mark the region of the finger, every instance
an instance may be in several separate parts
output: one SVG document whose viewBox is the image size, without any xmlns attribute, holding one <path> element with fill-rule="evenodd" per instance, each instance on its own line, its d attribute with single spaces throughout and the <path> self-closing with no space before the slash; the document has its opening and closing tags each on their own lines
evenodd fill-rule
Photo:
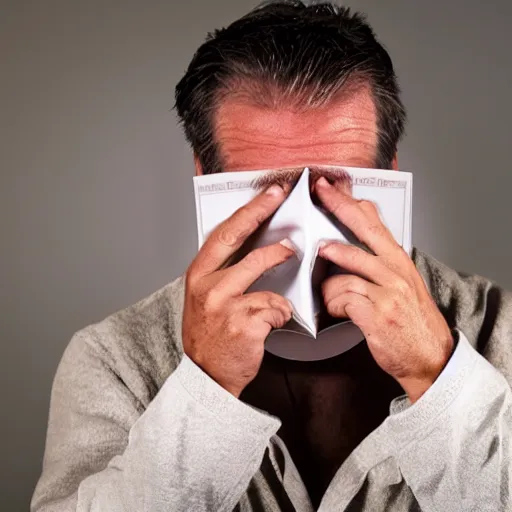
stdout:
<svg viewBox="0 0 512 512">
<path fill-rule="evenodd" d="M 248 318 L 249 323 L 255 321 L 263 324 L 267 324 L 269 332 L 271 328 L 279 328 L 283 326 L 292 318 L 293 310 L 291 303 L 285 298 L 273 292 L 255 292 L 242 296 L 239 300 L 239 306 Z"/>
<path fill-rule="evenodd" d="M 374 255 L 368 253 L 360 248 L 338 242 L 330 242 L 319 248 L 319 255 L 323 258 L 329 260 L 348 273 L 360 276 L 378 285 L 391 285 L 398 277 L 392 270 L 387 267 L 381 259 Z"/>
<path fill-rule="evenodd" d="M 400 247 L 387 228 L 382 222 L 375 204 L 369 201 L 364 201 L 358 200 L 347 194 L 345 194 L 328 183 L 325 178 L 319 178 L 315 184 L 315 191 L 325 207 L 343 224 L 350 229 L 359 240 L 365 244 L 377 255 L 383 255 L 395 253 Z"/>
<path fill-rule="evenodd" d="M 241 261 L 219 272 L 220 276 L 220 280 L 219 285 L 227 295 L 234 296 L 242 294 L 261 276 L 266 272 L 279 265 L 296 256 L 295 250 L 291 241 L 285 239 L 277 243 L 264 247 L 256 249 L 247 254 Z"/>
<path fill-rule="evenodd" d="M 359 294 L 374 303 L 383 295 L 383 288 L 354 275 L 338 275 L 327 278 L 322 284 L 322 292 L 325 304 L 327 305 L 331 302 L 336 300 L 339 296 L 349 292 Z"/>
<path fill-rule="evenodd" d="M 374 307 L 371 301 L 366 297 L 357 293 L 348 291 L 339 295 L 328 303 L 326 305 L 327 310 L 330 315 L 336 318 L 349 318 L 362 330 L 365 335 L 369 332 L 372 324 L 372 320 L 374 316 Z"/>
<path fill-rule="evenodd" d="M 192 273 L 201 276 L 209 274 L 220 268 L 227 259 L 237 251 L 248 237 L 252 233 L 275 212 L 285 199 L 286 195 L 282 187 L 275 185 L 259 194 L 247 204 L 242 207 L 213 231 L 200 250 L 191 267 Z"/>
<path fill-rule="evenodd" d="M 279 310 L 277 309 L 262 309 L 256 313 L 254 319 L 269 327 L 268 328 L 268 331 L 265 331 L 265 337 L 269 334 L 272 329 L 278 329 L 283 327 L 290 319 Z"/>
</svg>

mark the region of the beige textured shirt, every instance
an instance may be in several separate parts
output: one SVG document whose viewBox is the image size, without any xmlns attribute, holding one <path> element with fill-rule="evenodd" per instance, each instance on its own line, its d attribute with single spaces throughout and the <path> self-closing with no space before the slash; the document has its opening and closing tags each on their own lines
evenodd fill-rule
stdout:
<svg viewBox="0 0 512 512">
<path fill-rule="evenodd" d="M 284 442 L 276 435 L 281 420 L 238 400 L 224 390 L 182 353 L 181 324 L 183 301 L 183 282 L 180 278 L 143 301 L 77 333 L 63 355 L 53 386 L 46 448 L 42 474 L 30 505 L 33 512 L 98 511 L 107 512 L 156 511 L 313 511 L 309 496 Z M 512 296 L 482 277 L 461 275 L 415 249 L 413 259 L 450 326 L 457 329 L 459 338 L 455 351 L 434 385 L 412 406 L 404 396 L 391 401 L 389 416 L 357 446 L 336 473 L 318 507 L 321 512 L 342 511 L 465 511 L 512 511 Z"/>
</svg>

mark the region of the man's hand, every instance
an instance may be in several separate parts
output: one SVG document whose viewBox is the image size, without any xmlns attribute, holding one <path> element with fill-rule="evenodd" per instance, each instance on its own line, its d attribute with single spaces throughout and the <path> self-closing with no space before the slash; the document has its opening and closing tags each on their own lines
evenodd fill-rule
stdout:
<svg viewBox="0 0 512 512">
<path fill-rule="evenodd" d="M 264 353 L 264 342 L 272 328 L 280 328 L 291 319 L 292 308 L 288 300 L 273 292 L 259 292 L 244 294 L 248 287 L 266 271 L 282 263 L 295 254 L 290 243 L 286 240 L 251 252 L 235 265 L 227 268 L 222 268 L 225 263 L 242 245 L 249 235 L 255 231 L 283 202 L 286 193 L 280 186 L 274 185 L 233 214 L 229 219 L 215 229 L 203 246 L 187 271 L 183 326 L 183 341 L 185 353 L 199 366 L 224 388 L 237 397 L 258 372 Z"/>
<path fill-rule="evenodd" d="M 315 191 L 322 203 L 335 217 L 352 231 L 374 254 L 369 253 L 359 248 L 331 241 L 320 249 L 320 256 L 333 262 L 349 274 L 330 277 L 323 284 L 324 300 L 329 314 L 335 317 L 349 317 L 364 333 L 371 353 L 381 368 L 396 379 L 408 395 L 411 402 L 415 402 L 432 384 L 439 375 L 452 353 L 454 342 L 450 329 L 429 293 L 424 282 L 408 255 L 398 244 L 380 219 L 376 206 L 373 202 L 357 200 L 333 187 L 322 177 L 315 183 Z"/>
</svg>

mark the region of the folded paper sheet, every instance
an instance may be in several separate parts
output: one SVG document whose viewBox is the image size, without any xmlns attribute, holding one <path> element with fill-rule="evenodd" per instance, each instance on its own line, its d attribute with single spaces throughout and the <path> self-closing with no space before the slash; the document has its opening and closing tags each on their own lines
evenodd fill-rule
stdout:
<svg viewBox="0 0 512 512">
<path fill-rule="evenodd" d="M 317 257 L 319 242 L 325 240 L 333 240 L 356 245 L 360 245 L 352 233 L 332 216 L 314 203 L 311 194 L 311 171 L 307 167 L 298 173 L 299 178 L 286 200 L 272 217 L 255 235 L 251 237 L 237 255 L 237 260 L 255 248 L 269 245 L 287 237 L 294 243 L 298 250 L 298 258 L 293 258 L 263 275 L 248 291 L 270 290 L 288 298 L 294 307 L 294 318 L 282 329 L 273 331 L 266 342 L 266 349 L 279 356 L 300 360 L 315 360 L 334 356 L 348 350 L 364 338 L 360 330 L 350 321 L 330 318 L 325 311 L 320 291 L 320 284 L 328 275 L 344 271 Z M 372 200 L 378 207 L 381 218 L 399 244 L 410 254 L 411 248 L 411 221 L 412 173 L 358 168 L 324 166 L 313 171 L 318 175 L 324 168 L 331 178 L 339 173 L 340 177 L 349 178 L 353 198 Z M 270 172 L 275 173 L 281 171 L 246 171 L 214 174 L 194 177 L 199 246 L 201 247 L 210 232 L 258 193 L 258 183 L 264 183 L 261 177 Z"/>
</svg>

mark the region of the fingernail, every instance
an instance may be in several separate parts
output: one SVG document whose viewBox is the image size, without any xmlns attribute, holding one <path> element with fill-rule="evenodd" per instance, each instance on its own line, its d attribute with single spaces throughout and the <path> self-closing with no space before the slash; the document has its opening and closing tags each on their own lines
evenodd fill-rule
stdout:
<svg viewBox="0 0 512 512">
<path fill-rule="evenodd" d="M 329 183 L 326 179 L 325 177 L 321 176 L 317 181 L 316 183 L 321 187 L 325 188 L 329 187 Z"/>
<path fill-rule="evenodd" d="M 323 240 L 318 243 L 318 253 L 319 255 L 323 255 L 329 252 L 330 246 L 332 245 L 332 241 L 327 240 Z"/>
<path fill-rule="evenodd" d="M 301 256 L 301 252 L 299 248 L 288 238 L 283 238 L 279 243 L 290 250 L 291 250 L 299 257 Z"/>
<path fill-rule="evenodd" d="M 279 185 L 275 184 L 271 186 L 266 190 L 266 194 L 267 194 L 273 197 L 277 197 L 282 196 L 283 192 L 284 192 L 282 188 Z"/>
<path fill-rule="evenodd" d="M 289 249 L 294 251 L 295 253 L 296 249 L 295 245 L 289 238 L 285 238 L 281 240 L 280 241 L 279 243 Z"/>
</svg>

